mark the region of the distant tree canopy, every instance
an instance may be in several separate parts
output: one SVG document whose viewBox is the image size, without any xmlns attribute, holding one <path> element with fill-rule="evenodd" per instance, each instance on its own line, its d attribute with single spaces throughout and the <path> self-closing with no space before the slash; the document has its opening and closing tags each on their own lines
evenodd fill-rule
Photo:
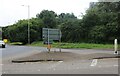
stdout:
<svg viewBox="0 0 120 76">
<path fill-rule="evenodd" d="M 57 27 L 56 22 L 56 18 L 57 14 L 53 11 L 43 10 L 41 13 L 36 15 L 36 16 L 38 19 L 42 19 L 42 20 L 44 23 L 44 27 L 49 28 L 56 28 Z"/>
<path fill-rule="evenodd" d="M 76 42 L 97 43 L 113 43 L 113 41 L 116 37 L 119 41 L 120 39 L 120 9 L 119 11 L 120 6 L 120 2 L 97 2 L 95 3 L 90 3 L 90 7 L 86 10 L 86 14 L 85 15 L 84 14 L 82 19 L 78 19 L 73 13 L 62 13 L 58 15 L 53 11 L 45 10 L 41 11 L 40 13 L 36 15 L 36 18 L 32 18 L 29 20 L 30 24 L 30 39 L 31 43 L 35 41 L 43 40 L 42 39 L 42 28 L 57 28 L 61 29 L 62 33 L 62 41 L 65 42 Z M 11 41 L 9 42 L 22 42 L 25 44 L 27 43 L 28 35 L 27 37 L 28 27 L 28 20 L 19 20 L 18 22 L 10 26 L 4 27 L 3 30 L 3 38 L 7 38 Z"/>
</svg>

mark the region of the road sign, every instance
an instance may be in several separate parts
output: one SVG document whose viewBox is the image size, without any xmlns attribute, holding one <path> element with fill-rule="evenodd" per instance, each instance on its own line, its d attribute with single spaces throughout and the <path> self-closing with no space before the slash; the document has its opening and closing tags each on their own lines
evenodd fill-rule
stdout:
<svg viewBox="0 0 120 76">
<path fill-rule="evenodd" d="M 60 40 L 61 38 L 61 33 L 60 29 L 55 29 L 43 28 L 43 39 L 49 39 L 47 38 L 54 40 Z"/>
<path fill-rule="evenodd" d="M 53 40 L 59 40 L 57 41 L 61 42 L 61 37 L 62 35 L 60 29 L 53 29 L 47 28 L 43 28 L 42 35 L 43 33 L 42 37 L 43 35 L 43 40 L 44 44 L 47 44 L 48 45 L 47 49 L 49 50 L 47 51 L 50 51 L 51 45 L 49 45 L 53 43 Z M 60 47 L 60 51 L 61 53 L 61 49 Z"/>
</svg>

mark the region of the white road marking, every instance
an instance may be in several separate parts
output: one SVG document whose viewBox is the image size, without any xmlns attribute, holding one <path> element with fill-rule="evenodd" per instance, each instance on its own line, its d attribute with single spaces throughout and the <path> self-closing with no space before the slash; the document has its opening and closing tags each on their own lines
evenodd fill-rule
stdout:
<svg viewBox="0 0 120 76">
<path fill-rule="evenodd" d="M 38 71 L 41 71 L 39 68 Z"/>
<path fill-rule="evenodd" d="M 48 67 L 48 69 L 52 69 L 52 67 L 54 71 L 56 69 L 54 68 L 63 62 L 64 61 L 58 61 L 57 63 L 52 65 L 53 66 Z"/>
<path fill-rule="evenodd" d="M 61 63 L 64 61 L 59 61 Z"/>
<path fill-rule="evenodd" d="M 0 72 L 0 76 L 2 76 L 2 72 Z"/>
<path fill-rule="evenodd" d="M 97 60 L 99 59 L 93 59 L 93 60 L 90 66 L 96 66 L 97 64 Z"/>
<path fill-rule="evenodd" d="M 98 66 L 100 68 L 103 66 Z"/>
<path fill-rule="evenodd" d="M 112 65 L 115 66 L 119 66 L 117 65 Z"/>
<path fill-rule="evenodd" d="M 0 64 L 0 65 L 4 65 L 2 64 Z"/>
<path fill-rule="evenodd" d="M 6 50 L 4 49 L 0 49 L 0 51 Z"/>
</svg>

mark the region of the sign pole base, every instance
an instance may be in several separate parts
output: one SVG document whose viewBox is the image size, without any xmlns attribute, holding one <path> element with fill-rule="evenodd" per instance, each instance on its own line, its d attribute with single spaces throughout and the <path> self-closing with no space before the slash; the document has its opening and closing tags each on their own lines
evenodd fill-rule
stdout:
<svg viewBox="0 0 120 76">
<path fill-rule="evenodd" d="M 50 52 L 51 46 L 49 43 L 47 46 L 48 52 Z"/>
</svg>

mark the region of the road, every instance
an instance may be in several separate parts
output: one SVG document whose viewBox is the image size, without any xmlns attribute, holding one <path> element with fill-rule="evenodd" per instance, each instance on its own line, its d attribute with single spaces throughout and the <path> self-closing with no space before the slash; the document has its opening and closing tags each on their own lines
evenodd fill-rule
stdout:
<svg viewBox="0 0 120 76">
<path fill-rule="evenodd" d="M 17 57 L 15 56 L 19 57 L 17 56 L 21 57 L 19 56 L 25 56 L 30 54 L 30 53 L 43 51 L 47 51 L 47 49 L 40 47 L 42 48 L 36 47 L 23 46 L 19 46 L 7 45 L 6 48 L 0 48 L 1 51 L 2 49 L 2 58 L 6 58 L 7 59 L 11 57 Z"/>
<path fill-rule="evenodd" d="M 101 56 L 102 55 L 112 55 L 114 52 L 111 50 L 102 50 L 84 49 L 62 49 L 62 51 L 71 53 L 71 52 L 76 54 L 81 55 L 80 59 L 77 58 L 76 60 L 64 61 L 66 60 L 60 61 L 56 61 L 58 62 L 53 61 L 39 62 L 34 62 L 16 63 L 12 63 L 11 61 L 18 58 L 30 56 L 35 54 L 40 53 L 44 51 L 47 51 L 47 49 L 42 47 L 38 47 L 24 46 L 12 46 L 8 45 L 7 48 L 0 50 L 1 52 L 2 50 L 2 57 L 3 61 L 0 66 L 2 66 L 2 73 L 5 74 L 118 74 L 118 58 L 114 58 L 96 59 L 87 59 L 89 58 L 93 55 Z M 54 50 L 59 50 L 57 49 L 51 49 Z M 85 55 L 86 57 L 85 59 L 84 57 Z M 82 58 L 83 55 L 83 59 Z"/>
</svg>

